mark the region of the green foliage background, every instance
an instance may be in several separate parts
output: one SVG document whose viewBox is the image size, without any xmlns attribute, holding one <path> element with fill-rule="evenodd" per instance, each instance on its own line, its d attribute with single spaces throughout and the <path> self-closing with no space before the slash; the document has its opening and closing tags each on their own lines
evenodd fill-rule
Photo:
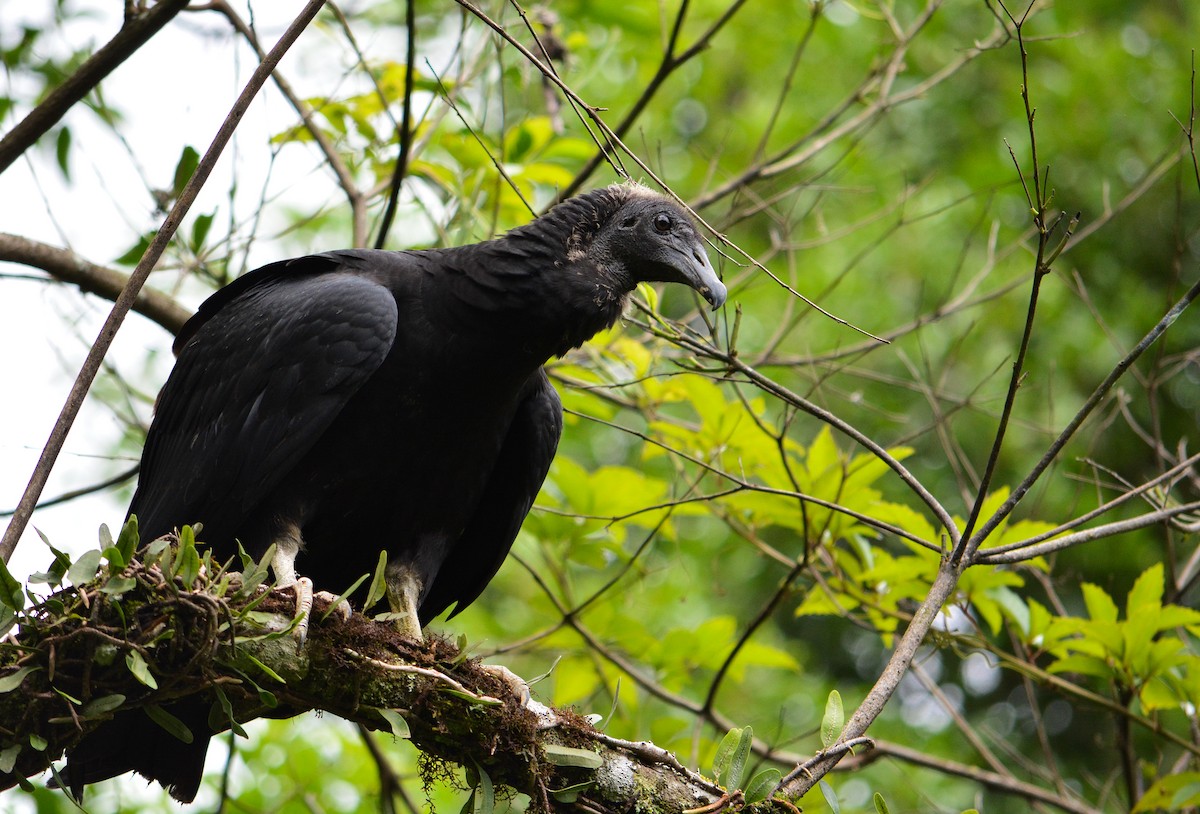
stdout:
<svg viewBox="0 0 1200 814">
<path fill-rule="evenodd" d="M 1024 28 L 1027 74 L 1011 23 L 996 2 L 690 2 L 674 40 L 675 56 L 703 39 L 706 47 L 663 74 L 678 4 L 580 2 L 553 3 L 554 24 L 532 27 L 565 48 L 558 76 L 613 126 L 649 93 L 623 143 L 730 242 L 712 242 L 734 306 L 709 323 L 686 293 L 642 290 L 626 324 L 551 366 L 569 414 L 559 458 L 507 565 L 473 608 L 434 629 L 467 637 L 473 651 L 527 676 L 549 673 L 533 690 L 546 701 L 604 715 L 611 735 L 653 741 L 706 771 L 727 728 L 753 725 L 758 761 L 784 770 L 822 748 L 820 723 L 831 689 L 853 710 L 878 676 L 895 640 L 935 577 L 945 536 L 932 515 L 875 455 L 678 339 L 682 335 L 728 350 L 773 381 L 855 426 L 905 465 L 961 524 L 970 511 L 997 427 L 1029 300 L 1036 241 L 1027 193 L 1035 172 L 1021 88 L 1033 105 L 1038 174 L 1052 192 L 1050 216 L 1080 214 L 1074 237 L 1043 283 L 1023 381 L 982 517 L 1001 504 L 1104 376 L 1196 279 L 1200 183 L 1186 133 L 1191 126 L 1196 12 L 1186 3 L 1035 3 Z M 931 640 L 870 734 L 928 756 L 924 766 L 888 757 L 830 777 L 803 801 L 804 811 L 869 811 L 877 791 L 894 811 L 1028 811 L 1029 801 L 959 776 L 953 766 L 969 764 L 1046 788 L 1086 810 L 1126 811 L 1153 785 L 1143 804 L 1178 810 L 1197 801 L 1196 756 L 1129 720 L 1152 721 L 1195 746 L 1200 667 L 1195 650 L 1195 534 L 1164 523 L 1007 566 L 973 566 L 960 582 L 942 632 Z M 527 220 L 573 183 L 596 148 L 582 120 L 523 57 L 453 3 L 418 2 L 414 151 L 390 248 L 481 240 Z M 1200 322 L 1188 311 L 1121 382 L 987 546 L 1020 541 L 1050 531 L 1165 470 L 1195 445 Z M 364 71 L 332 15 L 300 49 L 333 69 L 304 76 L 316 121 L 368 198 L 368 222 L 377 222 L 394 165 L 404 78 L 404 4 L 363 2 L 342 10 L 367 51 Z M 331 719 L 262 723 L 237 745 L 228 780 L 229 807 L 249 811 L 375 811 L 379 774 L 355 731 Z M 230 218 L 235 197 L 185 224 L 162 286 L 222 283 L 245 265 L 250 235 L 274 257 L 351 243 L 352 215 L 333 184 L 326 202 L 269 198 L 262 223 Z M 35 46 L 45 32 L 0 26 L 0 51 L 19 88 L 55 85 L 76 57 L 50 58 Z M 467 793 L 444 783 L 422 791 L 410 749 L 383 744 L 411 799 L 454 811 Z M 311 131 L 296 124 L 251 150 L 318 154 Z M 125 779 L 94 797 L 89 811 L 111 810 L 147 796 Z M 515 4 L 492 3 L 484 11 L 533 48 Z M 131 265 L 157 222 L 150 216 L 129 231 Z M 55 136 L 55 157 L 69 172 L 71 119 Z M 134 388 L 152 394 L 158 382 L 106 382 L 110 402 Z M 1146 501 L 1131 500 L 1091 524 L 1146 513 Z M 14 92 L 3 101 L 8 123 L 37 100 Z M 68 810 L 64 797 L 40 790 L 32 798 L 38 810 Z M 1187 476 L 1155 501 L 1197 499 Z M 148 402 L 130 418 L 129 449 L 138 448 Z M 120 132 L 120 114 L 97 96 L 90 104 Z M 214 760 L 207 800 L 216 800 L 223 766 Z M 792 293 L 800 292 L 854 328 L 820 314 Z M 649 182 L 649 173 L 621 154 L 628 175 Z M 583 185 L 618 180 L 604 164 Z"/>
</svg>

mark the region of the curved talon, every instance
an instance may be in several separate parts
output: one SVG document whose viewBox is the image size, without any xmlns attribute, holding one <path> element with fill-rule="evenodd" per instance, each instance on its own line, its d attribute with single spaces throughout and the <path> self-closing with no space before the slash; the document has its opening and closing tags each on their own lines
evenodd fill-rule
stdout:
<svg viewBox="0 0 1200 814">
<path fill-rule="evenodd" d="M 292 585 L 296 595 L 296 617 L 300 619 L 292 633 L 302 647 L 306 642 L 313 602 L 313 584 L 310 578 L 304 577 L 298 577 Z"/>
</svg>

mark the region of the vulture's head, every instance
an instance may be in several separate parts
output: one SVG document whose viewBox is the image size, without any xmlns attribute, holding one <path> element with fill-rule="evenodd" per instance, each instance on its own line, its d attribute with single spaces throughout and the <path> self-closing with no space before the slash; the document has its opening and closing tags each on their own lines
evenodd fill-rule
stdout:
<svg viewBox="0 0 1200 814">
<path fill-rule="evenodd" d="M 715 310 L 725 302 L 727 293 L 709 261 L 703 242 L 688 213 L 671 199 L 638 184 L 624 183 L 595 190 L 563 201 L 542 217 L 510 233 L 509 239 L 553 248 L 552 253 L 566 252 L 554 259 L 555 265 L 582 266 L 591 282 L 608 291 L 619 310 L 627 295 L 641 282 L 666 282 L 687 285 L 702 295 Z"/>
<path fill-rule="evenodd" d="M 664 282 L 684 284 L 694 289 L 716 310 L 726 301 L 727 289 L 716 275 L 699 234 L 687 212 L 671 199 L 642 186 L 622 183 L 597 193 L 609 196 L 614 208 L 596 223 L 597 229 L 590 242 L 589 256 L 600 265 L 625 278 L 630 290 L 639 282 Z"/>
</svg>

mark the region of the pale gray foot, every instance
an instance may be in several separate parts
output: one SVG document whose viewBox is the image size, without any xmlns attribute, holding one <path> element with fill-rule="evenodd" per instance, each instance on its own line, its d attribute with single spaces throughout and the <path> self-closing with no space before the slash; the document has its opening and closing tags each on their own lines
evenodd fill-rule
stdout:
<svg viewBox="0 0 1200 814">
<path fill-rule="evenodd" d="M 292 528 L 289 533 L 277 540 L 275 552 L 271 562 L 271 568 L 275 576 L 276 587 L 293 587 L 296 597 L 295 618 L 299 619 L 293 632 L 301 647 L 305 643 L 309 628 L 314 597 L 313 584 L 309 578 L 297 576 L 294 565 L 296 556 L 301 546 L 298 528 Z M 352 611 L 347 601 L 341 600 L 335 609 L 345 620 L 349 619 Z M 330 603 L 336 601 L 337 597 L 322 590 L 317 594 Z"/>
<path fill-rule="evenodd" d="M 388 603 L 392 613 L 397 615 L 395 621 L 396 628 L 404 636 L 418 642 L 423 642 L 418 612 L 418 602 L 421 590 L 421 586 L 415 574 L 405 565 L 398 563 L 388 563 L 385 570 L 385 580 Z"/>
</svg>

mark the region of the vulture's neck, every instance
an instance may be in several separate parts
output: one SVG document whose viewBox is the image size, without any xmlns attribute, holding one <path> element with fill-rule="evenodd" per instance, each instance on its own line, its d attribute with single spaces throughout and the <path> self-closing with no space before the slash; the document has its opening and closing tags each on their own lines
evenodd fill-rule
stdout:
<svg viewBox="0 0 1200 814">
<path fill-rule="evenodd" d="M 493 331 L 503 332 L 539 358 L 538 364 L 579 346 L 600 331 L 612 326 L 620 318 L 635 283 L 619 265 L 594 256 L 587 235 L 570 226 L 567 218 L 555 218 L 557 210 L 501 238 L 447 252 L 456 271 L 452 308 L 462 317 L 489 324 Z M 586 224 L 595 229 L 593 219 Z"/>
</svg>

